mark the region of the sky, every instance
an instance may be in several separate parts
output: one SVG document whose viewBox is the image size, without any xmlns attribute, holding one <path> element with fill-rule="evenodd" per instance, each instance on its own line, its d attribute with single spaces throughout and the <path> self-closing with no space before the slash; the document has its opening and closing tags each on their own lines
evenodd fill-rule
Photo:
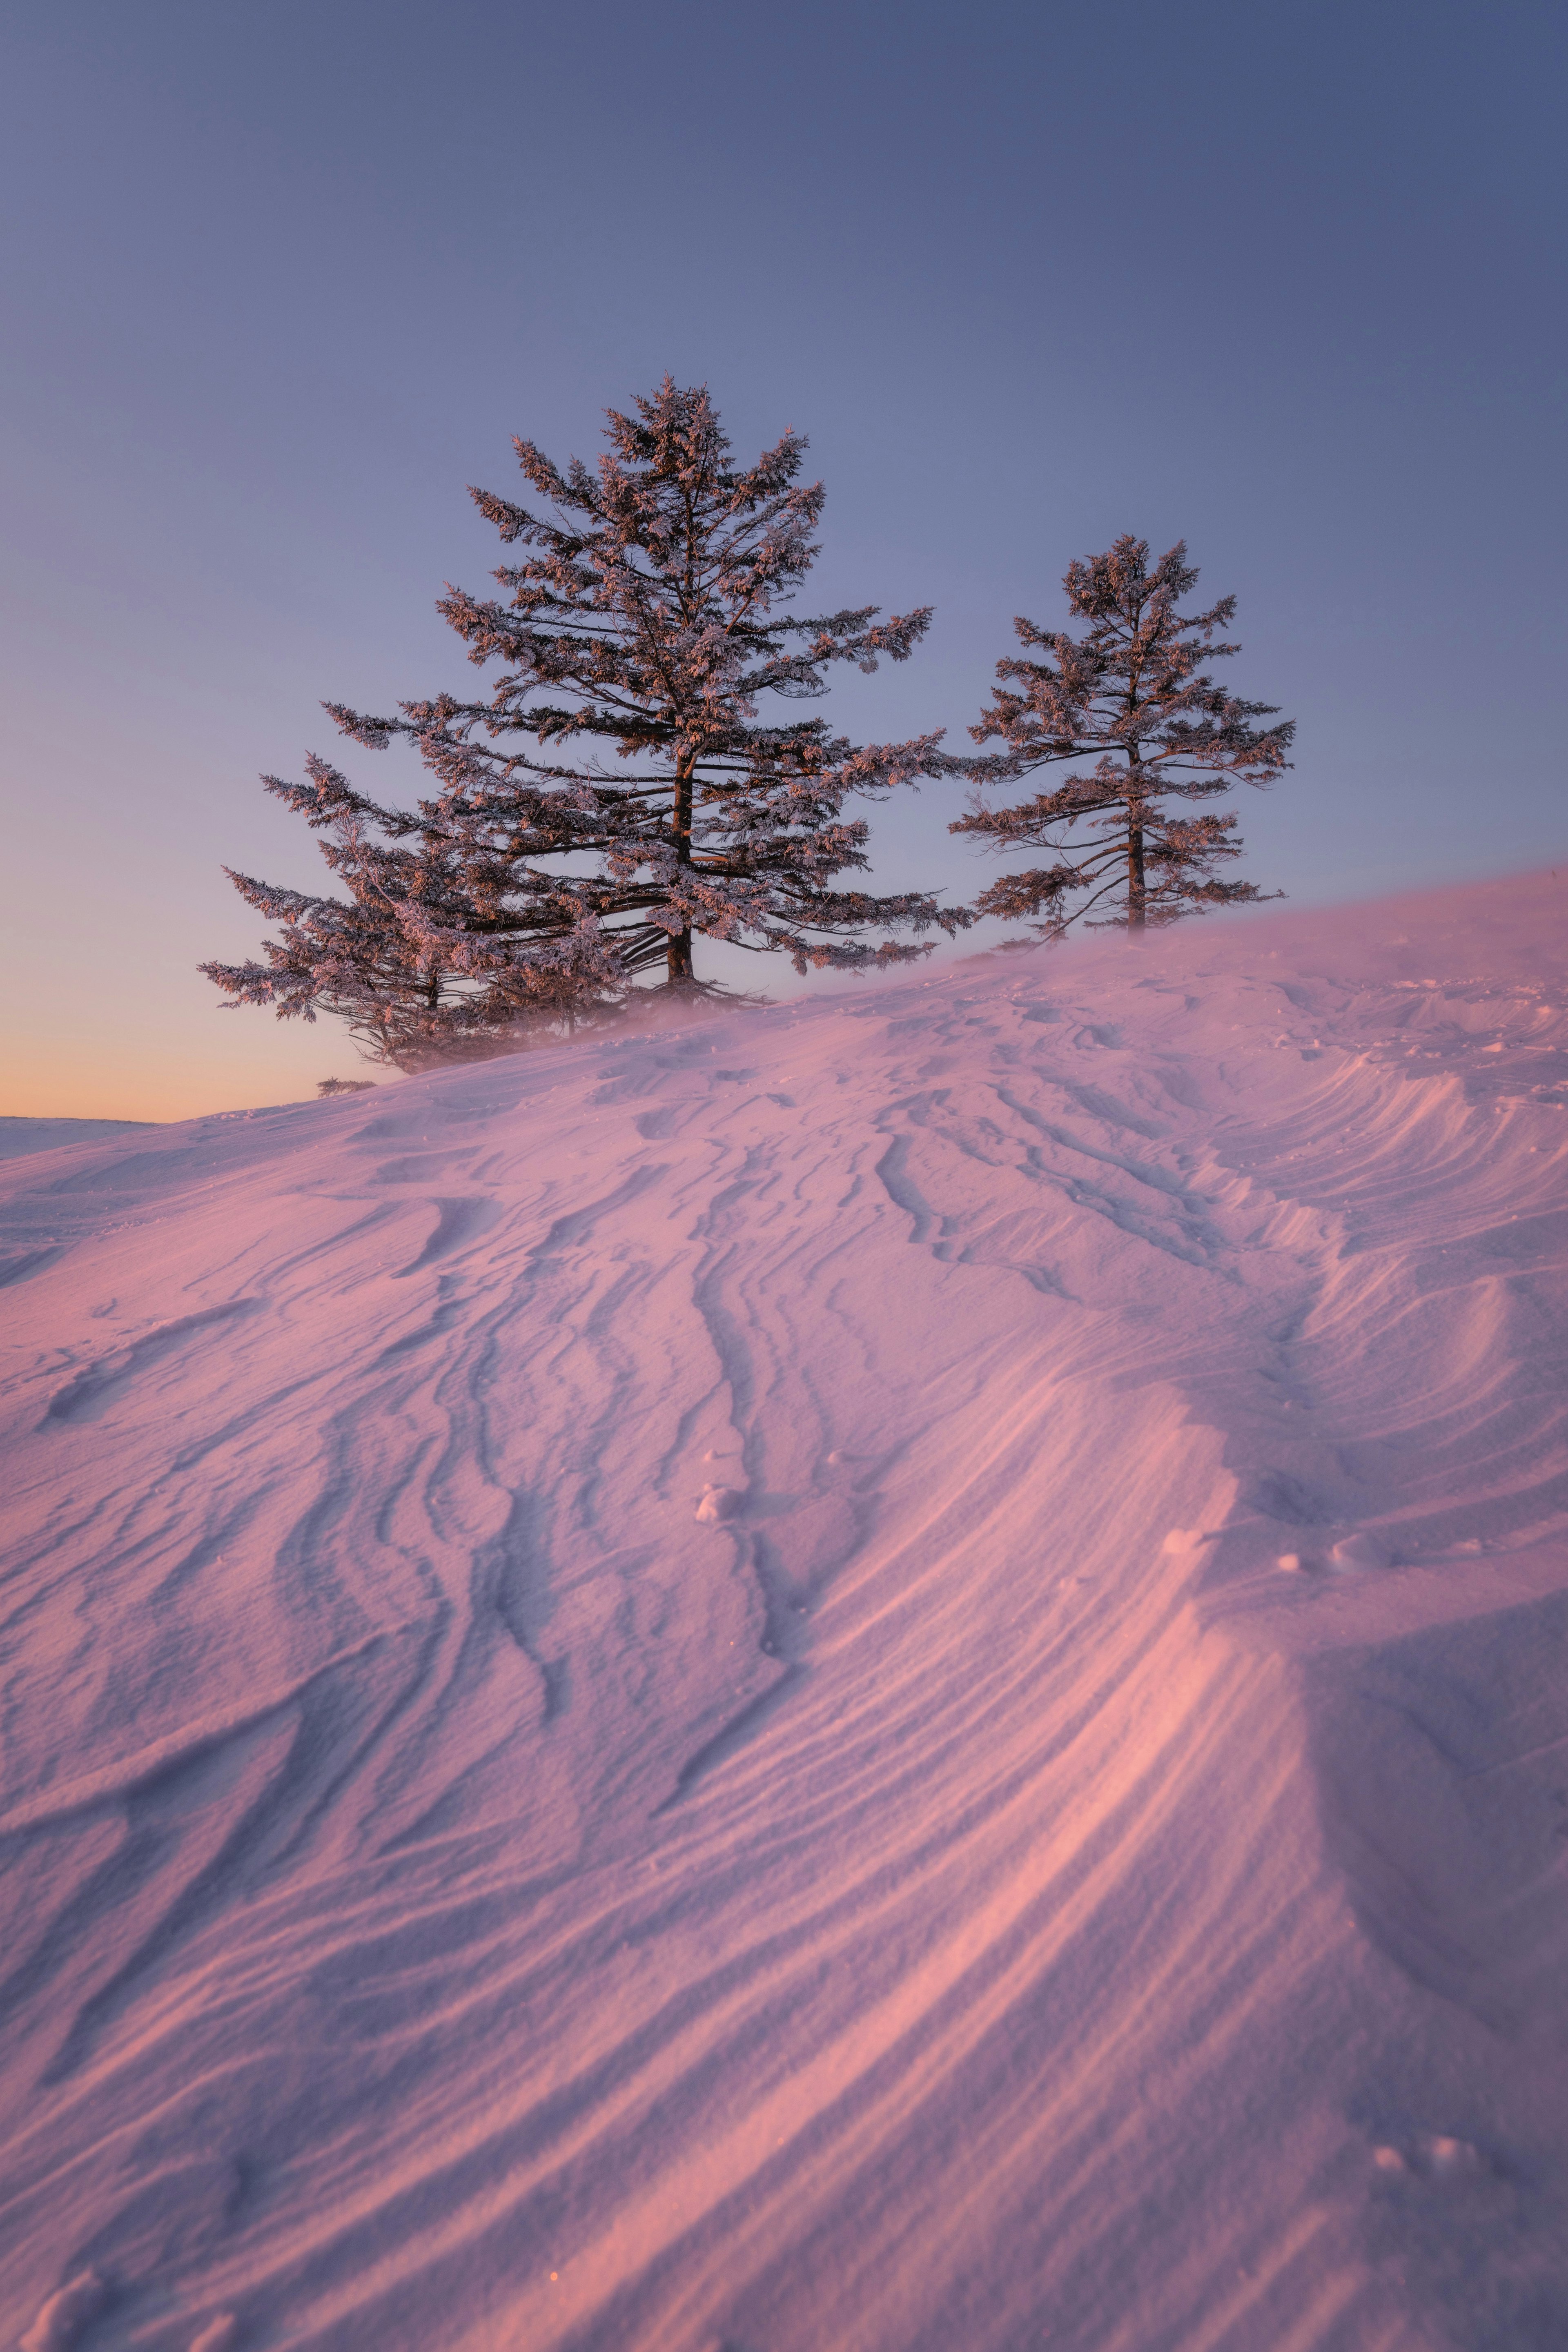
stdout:
<svg viewBox="0 0 1568 2352">
<path fill-rule="evenodd" d="M 195 964 L 254 953 L 265 928 L 226 882 L 225 864 L 306 888 L 323 877 L 313 838 L 256 781 L 340 747 L 321 701 L 374 709 L 475 680 L 434 602 L 447 580 L 481 591 L 500 552 L 466 486 L 514 488 L 513 434 L 593 459 L 605 410 L 671 375 L 709 384 L 742 460 L 795 426 L 828 492 L 811 604 L 936 605 L 928 642 L 910 663 L 837 685 L 824 713 L 847 732 L 884 740 L 942 725 L 963 749 L 1019 614 L 1060 624 L 1065 566 L 1131 530 L 1159 551 L 1184 538 L 1211 596 L 1240 599 L 1226 684 L 1297 719 L 1295 769 L 1268 795 L 1241 795 L 1246 877 L 1307 905 L 1568 860 L 1556 681 L 1563 656 L 1563 14 L 1543 5 L 1041 4 L 715 5 L 284 0 L 258 8 L 11 0 L 0 42 L 9 118 L 0 164 L 0 404 L 5 866 L 0 1113 L 162 1118 L 295 1098 L 360 1066 L 342 1031 L 225 1007 Z M 877 882 L 972 897 L 997 869 L 946 827 L 963 802 L 956 784 L 872 810 Z M 370 790 L 397 790 L 397 758 L 342 751 Z"/>
</svg>

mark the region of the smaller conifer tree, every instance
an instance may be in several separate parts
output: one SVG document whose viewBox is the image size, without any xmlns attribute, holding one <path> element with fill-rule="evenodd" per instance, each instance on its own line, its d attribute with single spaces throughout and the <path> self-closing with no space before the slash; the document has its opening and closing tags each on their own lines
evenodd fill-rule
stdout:
<svg viewBox="0 0 1568 2352">
<path fill-rule="evenodd" d="M 264 786 L 317 831 L 323 856 L 344 896 L 321 896 L 275 886 L 229 868 L 230 877 L 247 903 L 281 929 L 262 945 L 265 961 L 200 967 L 239 1004 L 272 1004 L 280 1017 L 314 1021 L 320 1010 L 342 1020 L 365 1058 L 407 1071 L 513 1049 L 530 1031 L 573 1031 L 614 1011 L 624 989 L 618 961 L 596 926 L 574 919 L 575 908 L 536 890 L 531 906 L 543 935 L 515 952 L 517 925 L 437 803 L 424 803 L 417 813 L 384 806 L 353 789 L 341 772 L 311 753 L 303 783 L 268 776 Z"/>
<path fill-rule="evenodd" d="M 1233 620 L 1237 599 L 1227 595 L 1206 611 L 1184 616 L 1176 607 L 1199 578 L 1181 541 L 1150 568 L 1148 542 L 1124 534 L 1108 552 L 1071 563 L 1063 582 L 1071 613 L 1090 625 L 1080 638 L 1016 619 L 1017 638 L 1047 658 L 1014 656 L 996 664 L 1000 688 L 971 732 L 977 743 L 1001 738 L 1005 751 L 965 763 L 964 772 L 978 788 L 971 811 L 949 829 L 979 837 L 999 853 L 1033 845 L 1056 852 L 1056 864 L 1007 875 L 978 897 L 975 912 L 1033 920 L 1039 936 L 1059 939 L 1075 921 L 1140 930 L 1213 906 L 1253 902 L 1267 895 L 1252 883 L 1217 879 L 1216 868 L 1242 854 L 1235 814 L 1183 814 L 1183 804 L 1210 802 L 1243 782 L 1262 788 L 1285 768 L 1295 722 L 1258 727 L 1276 709 L 1232 697 L 1200 667 L 1240 649 L 1215 638 Z M 1095 767 L 1016 805 L 991 805 L 984 791 L 1048 767 L 1094 759 Z"/>
</svg>

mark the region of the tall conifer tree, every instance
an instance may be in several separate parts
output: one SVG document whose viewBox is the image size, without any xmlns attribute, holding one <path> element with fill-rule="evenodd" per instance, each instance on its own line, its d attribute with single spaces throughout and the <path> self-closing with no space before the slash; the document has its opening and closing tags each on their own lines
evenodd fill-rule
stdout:
<svg viewBox="0 0 1568 2352">
<path fill-rule="evenodd" d="M 1150 568 L 1148 542 L 1125 535 L 1106 553 L 1071 563 L 1063 582 L 1071 613 L 1090 625 L 1080 638 L 1016 619 L 1016 636 L 1049 657 L 1009 656 L 996 665 L 1002 685 L 971 732 L 978 743 L 1000 738 L 1005 751 L 964 765 L 983 792 L 952 832 L 979 836 L 998 852 L 1036 845 L 1057 853 L 1058 863 L 1006 876 L 980 895 L 976 913 L 1033 919 L 1041 937 L 1059 938 L 1075 920 L 1139 930 L 1212 906 L 1256 901 L 1265 895 L 1252 883 L 1215 879 L 1215 868 L 1242 854 L 1235 814 L 1182 814 L 1182 804 L 1212 801 L 1240 782 L 1261 787 L 1285 768 L 1295 722 L 1258 729 L 1253 721 L 1276 717 L 1275 709 L 1232 697 L 1199 667 L 1240 649 L 1215 638 L 1233 620 L 1237 599 L 1226 596 L 1206 611 L 1184 616 L 1176 608 L 1199 578 L 1181 541 Z M 1058 764 L 1096 759 L 1094 768 L 1016 805 L 993 806 L 983 790 Z M 1079 825 L 1088 839 L 1067 838 Z"/>
<path fill-rule="evenodd" d="M 273 1003 L 282 1015 L 426 991 L 409 1016 L 432 1052 L 449 1033 L 458 1050 L 495 1050 L 510 1003 L 565 1002 L 576 985 L 591 1005 L 655 969 L 678 989 L 697 986 L 692 943 L 699 934 L 789 955 L 795 965 L 860 969 L 929 953 L 917 934 L 973 919 L 921 891 L 882 897 L 837 881 L 867 867 L 868 825 L 843 804 L 952 770 L 935 735 L 862 748 L 776 706 L 820 697 L 831 664 L 906 660 L 929 625 L 929 607 L 879 623 L 875 606 L 796 620 L 784 612 L 816 556 L 823 485 L 796 486 L 806 442 L 791 432 L 748 469 L 738 471 L 705 388 L 679 389 L 668 378 L 656 394 L 608 417 L 608 450 L 594 473 L 576 458 L 562 472 L 527 440 L 514 445 L 542 511 L 476 489 L 470 495 L 507 543 L 529 551 L 495 573 L 505 599 L 479 600 L 451 589 L 438 605 L 479 666 L 502 665 L 488 699 L 409 702 L 392 719 L 327 706 L 342 731 L 368 748 L 411 740 L 436 786 L 415 815 L 371 803 L 318 761 L 306 785 L 268 784 L 327 835 L 328 857 L 352 891 L 353 908 L 233 877 L 248 901 L 287 926 L 265 963 L 203 968 L 239 1002 Z"/>
</svg>

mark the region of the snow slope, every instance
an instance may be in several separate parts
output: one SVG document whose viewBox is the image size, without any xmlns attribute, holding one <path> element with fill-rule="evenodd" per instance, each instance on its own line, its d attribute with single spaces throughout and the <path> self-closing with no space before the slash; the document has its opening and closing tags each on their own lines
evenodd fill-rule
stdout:
<svg viewBox="0 0 1568 2352">
<path fill-rule="evenodd" d="M 106 1139 L 123 1140 L 132 1134 L 145 1132 L 151 1122 L 120 1120 L 0 1116 L 0 1160 L 20 1157 L 82 1142 Z"/>
<path fill-rule="evenodd" d="M 0 2341 L 58 2347 L 561 2347 L 561 2352 L 1292 2352 L 1568 2343 L 1568 1456 L 1563 1423 L 1568 1066 L 1562 890 L 1549 875 L 1396 902 L 966 962 L 942 975 L 41 1154 L 0 1171 L 9 1533 L 5 1597 Z"/>
</svg>

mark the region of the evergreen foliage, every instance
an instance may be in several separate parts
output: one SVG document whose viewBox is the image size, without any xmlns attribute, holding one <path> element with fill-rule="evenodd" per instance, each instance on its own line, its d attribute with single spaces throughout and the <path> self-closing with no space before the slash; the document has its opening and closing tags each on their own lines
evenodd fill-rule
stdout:
<svg viewBox="0 0 1568 2352">
<path fill-rule="evenodd" d="M 495 573 L 505 599 L 479 600 L 451 589 L 438 605 L 478 666 L 502 665 L 488 699 L 407 702 L 391 718 L 326 706 L 342 731 L 365 747 L 411 741 L 435 786 L 412 813 L 373 803 L 323 760 L 310 759 L 306 783 L 264 781 L 314 827 L 347 898 L 317 898 L 232 875 L 247 901 L 284 927 L 261 962 L 202 969 L 237 1000 L 312 1019 L 318 1007 L 342 1016 L 373 1057 L 399 1063 L 503 1049 L 521 1024 L 600 1016 L 645 972 L 694 990 L 693 941 L 699 934 L 789 955 L 795 965 L 858 970 L 927 954 L 920 932 L 960 929 L 973 918 L 920 891 L 882 897 L 837 881 L 866 867 L 867 822 L 844 815 L 844 804 L 952 770 L 935 735 L 863 748 L 774 706 L 819 698 L 831 664 L 906 660 L 928 625 L 929 607 L 879 623 L 875 606 L 796 620 L 784 612 L 815 558 L 823 486 L 797 487 L 805 440 L 791 432 L 747 470 L 737 470 L 706 389 L 680 389 L 668 380 L 628 415 L 612 410 L 596 474 L 574 458 L 562 472 L 527 440 L 514 447 L 542 510 L 471 491 L 504 543 L 528 551 Z"/>
<path fill-rule="evenodd" d="M 532 940 L 528 955 L 516 953 L 510 931 L 491 929 L 496 908 L 484 877 L 470 875 L 444 804 L 423 801 L 416 814 L 381 805 L 353 789 L 342 772 L 312 753 L 303 783 L 266 776 L 266 788 L 310 823 L 344 897 L 322 897 L 274 886 L 227 869 L 245 899 L 281 929 L 264 947 L 265 962 L 200 967 L 238 1003 L 273 1004 L 279 1017 L 314 1020 L 319 1010 L 342 1018 L 367 1059 L 408 1070 L 512 1050 L 531 1029 L 570 1030 L 605 1017 L 617 1004 L 623 983 L 613 954 L 592 925 L 574 921 L 569 902 L 553 935 Z"/>
<path fill-rule="evenodd" d="M 1001 738 L 1005 752 L 965 763 L 964 772 L 981 788 L 1008 782 L 1054 765 L 1096 759 L 1094 768 L 1013 806 L 993 806 L 978 792 L 970 813 L 949 828 L 1004 852 L 1026 845 L 1052 850 L 1058 863 L 1006 876 L 980 895 L 975 913 L 1035 920 L 1039 936 L 1058 939 L 1075 920 L 1140 929 L 1217 905 L 1256 901 L 1265 895 L 1252 883 L 1216 879 L 1216 867 L 1242 854 L 1235 814 L 1181 814 L 1182 804 L 1211 801 L 1241 782 L 1261 788 L 1286 767 L 1294 721 L 1259 729 L 1253 721 L 1276 717 L 1275 708 L 1235 698 L 1199 667 L 1240 649 L 1215 638 L 1234 619 L 1235 597 L 1184 617 L 1176 607 L 1199 578 L 1181 541 L 1150 568 L 1148 542 L 1125 535 L 1106 553 L 1071 563 L 1063 582 L 1071 613 L 1090 625 L 1080 638 L 1016 619 L 1016 636 L 1048 657 L 1011 656 L 996 664 L 1001 685 L 971 733 L 978 743 Z M 1079 825 L 1089 839 L 1067 838 Z"/>
</svg>

